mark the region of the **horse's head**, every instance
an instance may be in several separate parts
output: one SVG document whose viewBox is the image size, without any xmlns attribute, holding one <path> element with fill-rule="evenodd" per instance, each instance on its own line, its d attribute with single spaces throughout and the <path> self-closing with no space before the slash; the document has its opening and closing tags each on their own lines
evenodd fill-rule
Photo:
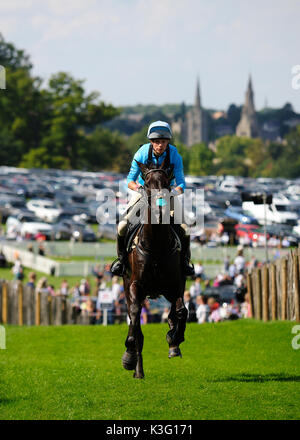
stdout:
<svg viewBox="0 0 300 440">
<path fill-rule="evenodd" d="M 136 161 L 142 173 L 142 177 L 144 181 L 144 189 L 148 198 L 148 202 L 150 206 L 152 211 L 159 211 L 158 219 L 157 223 L 163 223 L 162 218 L 170 217 L 170 185 L 173 178 L 173 173 L 174 165 L 167 167 L 164 160 L 160 167 L 157 167 L 153 164 L 149 165 L 143 164 L 137 161 Z"/>
</svg>

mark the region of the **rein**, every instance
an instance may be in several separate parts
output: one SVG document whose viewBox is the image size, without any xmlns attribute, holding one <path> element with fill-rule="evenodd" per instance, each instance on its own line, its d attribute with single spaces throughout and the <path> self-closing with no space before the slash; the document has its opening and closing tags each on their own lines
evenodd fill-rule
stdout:
<svg viewBox="0 0 300 440">
<path fill-rule="evenodd" d="M 142 247 L 142 246 L 139 242 L 136 244 L 136 248 L 141 255 L 145 257 L 153 257 L 157 258 L 161 255 L 164 257 L 164 253 L 162 255 L 160 251 L 154 253 L 153 251 L 149 251 Z M 168 255 L 171 256 L 178 251 L 181 251 L 181 241 L 177 234 L 175 230 L 171 227 L 171 231 L 174 235 L 175 241 L 173 248 L 169 251 Z M 151 203 L 149 203 L 149 198 L 151 198 L 151 196 L 147 196 L 145 189 L 149 185 L 145 184 L 142 188 L 144 193 L 142 197 L 142 199 L 151 210 Z M 164 169 L 159 169 L 152 169 L 146 172 L 144 176 L 144 182 L 147 175 L 153 172 L 163 172 L 168 178 L 168 172 Z M 157 200 L 158 199 L 163 197 L 158 194 Z M 138 231 L 138 235 L 140 233 L 143 228 L 143 227 Z M 168 187 L 169 191 L 171 190 Z"/>
</svg>

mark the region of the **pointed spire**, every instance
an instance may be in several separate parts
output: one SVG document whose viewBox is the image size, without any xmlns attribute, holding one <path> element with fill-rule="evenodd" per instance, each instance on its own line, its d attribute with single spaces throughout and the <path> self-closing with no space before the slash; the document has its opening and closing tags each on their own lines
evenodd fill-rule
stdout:
<svg viewBox="0 0 300 440">
<path fill-rule="evenodd" d="M 196 92 L 195 103 L 195 107 L 199 109 L 201 108 L 201 104 L 200 91 L 200 83 L 198 75 L 197 77 Z"/>
<path fill-rule="evenodd" d="M 252 79 L 251 74 L 249 74 L 248 89 L 248 90 L 252 92 L 253 91 L 252 84 Z"/>
</svg>

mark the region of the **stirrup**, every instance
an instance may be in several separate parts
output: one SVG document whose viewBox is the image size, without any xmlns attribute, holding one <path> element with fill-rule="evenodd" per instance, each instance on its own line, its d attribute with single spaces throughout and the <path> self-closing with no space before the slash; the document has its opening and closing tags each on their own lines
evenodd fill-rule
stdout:
<svg viewBox="0 0 300 440">
<path fill-rule="evenodd" d="M 115 259 L 117 260 L 114 260 L 112 264 L 111 263 L 110 271 L 113 275 L 120 276 L 122 276 L 124 273 L 124 268 L 125 270 L 124 263 L 121 262 L 119 258 Z M 119 264 L 119 268 L 118 266 Z M 115 267 L 116 266 L 118 267 Z"/>
<path fill-rule="evenodd" d="M 196 275 L 195 274 L 194 265 L 195 264 L 191 263 L 191 266 L 187 260 L 186 263 L 184 265 L 184 271 L 185 275 L 190 276 Z"/>
</svg>

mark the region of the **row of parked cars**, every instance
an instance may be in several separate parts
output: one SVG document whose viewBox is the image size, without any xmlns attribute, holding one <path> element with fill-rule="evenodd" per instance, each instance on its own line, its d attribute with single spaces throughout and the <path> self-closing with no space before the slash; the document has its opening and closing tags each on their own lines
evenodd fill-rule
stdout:
<svg viewBox="0 0 300 440">
<path fill-rule="evenodd" d="M 0 222 L 5 225 L 5 234 L 2 238 L 13 240 L 20 238 L 31 239 L 43 238 L 47 240 L 70 240 L 92 242 L 96 241 L 101 236 L 100 232 L 92 228 L 92 224 L 97 224 L 96 214 L 99 203 L 96 198 L 100 190 L 107 188 L 117 188 L 121 176 L 113 173 L 101 173 L 93 174 L 81 172 L 63 172 L 59 170 L 27 170 L 4 167 L 0 167 Z"/>
<path fill-rule="evenodd" d="M 297 245 L 300 240 L 300 180 L 274 179 L 265 179 L 237 178 L 232 176 L 212 177 L 204 178 L 187 177 L 188 186 L 203 188 L 206 202 L 210 208 L 210 212 L 205 215 L 204 227 L 202 231 L 193 230 L 195 236 L 205 235 L 210 237 L 216 233 L 220 235 L 226 233 L 233 237 L 235 243 L 240 242 L 256 246 L 263 246 L 266 238 L 269 245 L 275 245 L 279 242 L 292 246 Z"/>
<path fill-rule="evenodd" d="M 47 170 L 30 170 L 4 167 L 0 167 L 0 219 L 2 224 L 6 224 L 6 239 L 15 239 L 19 237 L 33 239 L 43 236 L 49 240 L 68 240 L 95 241 L 101 237 L 116 238 L 116 226 L 114 218 L 109 218 L 110 214 L 100 207 L 100 200 L 104 201 L 107 188 L 113 190 L 117 201 L 115 213 L 113 208 L 110 212 L 116 214 L 116 220 L 122 215 L 126 208 L 128 193 L 125 175 L 109 172 L 94 173 L 75 171 Z M 266 220 L 267 230 L 267 237 L 289 237 L 290 243 L 297 244 L 300 236 L 300 179 L 289 180 L 283 179 L 260 179 L 238 178 L 231 176 L 214 176 L 200 177 L 186 176 L 187 189 L 193 190 L 186 194 L 187 201 L 185 214 L 189 219 L 190 223 L 194 221 L 196 225 L 192 230 L 192 235 L 197 236 L 205 235 L 209 238 L 214 234 L 226 233 L 226 225 L 230 225 L 228 232 L 234 235 L 236 241 L 245 236 L 252 243 L 261 243 L 259 239 L 266 232 L 262 228 Z M 271 201 L 269 197 L 265 205 L 242 197 L 244 193 L 273 195 Z M 204 225 L 196 221 L 199 214 L 204 218 Z M 92 228 L 91 224 L 98 224 L 97 228 Z M 199 212 L 199 202 L 202 208 Z"/>
</svg>

